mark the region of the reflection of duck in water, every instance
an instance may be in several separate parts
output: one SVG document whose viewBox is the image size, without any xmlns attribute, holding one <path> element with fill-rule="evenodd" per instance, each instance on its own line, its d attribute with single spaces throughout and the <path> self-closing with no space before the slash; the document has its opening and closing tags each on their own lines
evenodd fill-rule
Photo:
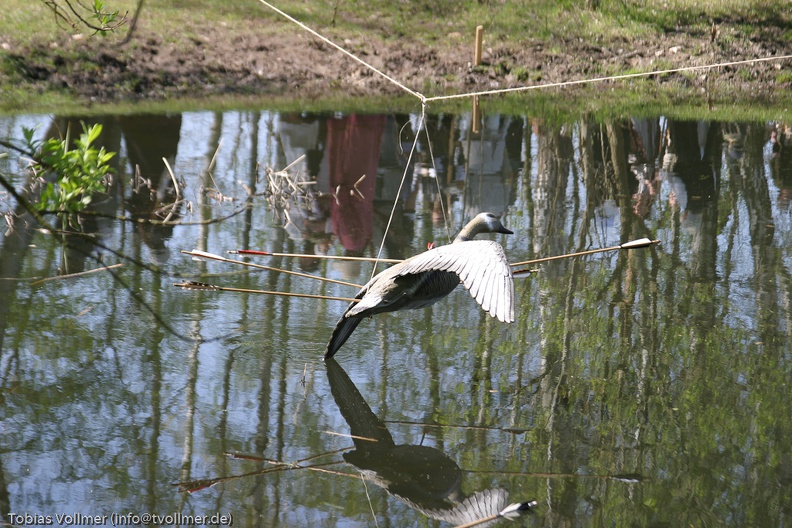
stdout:
<svg viewBox="0 0 792 528">
<path fill-rule="evenodd" d="M 431 518 L 457 524 L 468 523 L 497 514 L 507 505 L 508 493 L 500 489 L 483 490 L 466 497 L 461 490 L 462 471 L 457 464 L 441 451 L 433 447 L 418 445 L 397 445 L 385 425 L 372 411 L 344 370 L 332 358 L 325 361 L 332 395 L 343 417 L 350 427 L 356 449 L 343 455 L 345 460 L 358 468 L 367 480 L 376 484 L 412 508 Z"/>
<path fill-rule="evenodd" d="M 435 303 L 449 294 L 462 282 L 482 308 L 501 321 L 511 323 L 514 319 L 514 289 L 511 269 L 500 244 L 493 241 L 476 241 L 472 240 L 478 233 L 497 233 L 512 234 L 493 213 L 480 213 L 463 228 L 452 244 L 435 248 L 398 263 L 373 277 L 360 291 L 355 298 L 361 301 L 351 303 L 337 324 L 326 350 L 325 359 L 332 357 L 345 342 L 363 319 L 379 313 L 426 307 Z"/>
</svg>

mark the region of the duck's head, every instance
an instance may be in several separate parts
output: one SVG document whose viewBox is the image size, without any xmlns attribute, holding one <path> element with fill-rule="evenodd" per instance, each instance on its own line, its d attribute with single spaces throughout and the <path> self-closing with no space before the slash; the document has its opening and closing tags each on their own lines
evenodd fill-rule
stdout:
<svg viewBox="0 0 792 528">
<path fill-rule="evenodd" d="M 489 212 L 479 213 L 475 218 L 482 222 L 486 225 L 486 229 L 481 232 L 489 232 L 507 234 L 513 234 L 513 232 L 505 227 L 502 223 L 499 216 L 497 216 Z"/>
<path fill-rule="evenodd" d="M 490 212 L 483 212 L 474 217 L 470 222 L 468 222 L 453 242 L 465 241 L 473 239 L 478 233 L 492 233 L 513 234 L 513 232 L 505 227 L 502 223 L 499 217 Z"/>
</svg>

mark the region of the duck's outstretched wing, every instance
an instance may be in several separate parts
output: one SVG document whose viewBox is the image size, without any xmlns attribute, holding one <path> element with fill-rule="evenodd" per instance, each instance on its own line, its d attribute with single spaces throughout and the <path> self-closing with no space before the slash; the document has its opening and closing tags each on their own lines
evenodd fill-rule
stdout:
<svg viewBox="0 0 792 528">
<path fill-rule="evenodd" d="M 412 257 L 399 264 L 398 275 L 407 275 L 430 271 L 445 271 L 455 273 L 479 305 L 492 316 L 503 322 L 514 322 L 514 286 L 511 268 L 500 244 L 494 241 L 474 240 L 441 246 Z"/>
</svg>

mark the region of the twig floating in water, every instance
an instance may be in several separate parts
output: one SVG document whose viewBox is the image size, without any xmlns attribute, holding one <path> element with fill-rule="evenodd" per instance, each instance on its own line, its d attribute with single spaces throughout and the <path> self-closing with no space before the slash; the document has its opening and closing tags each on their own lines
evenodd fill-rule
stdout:
<svg viewBox="0 0 792 528">
<path fill-rule="evenodd" d="M 51 277 L 47 277 L 31 282 L 31 285 L 37 285 L 42 283 L 48 281 L 73 278 L 101 271 L 122 267 L 124 263 L 116 263 L 118 264 L 111 265 L 71 274 L 55 276 Z"/>
</svg>

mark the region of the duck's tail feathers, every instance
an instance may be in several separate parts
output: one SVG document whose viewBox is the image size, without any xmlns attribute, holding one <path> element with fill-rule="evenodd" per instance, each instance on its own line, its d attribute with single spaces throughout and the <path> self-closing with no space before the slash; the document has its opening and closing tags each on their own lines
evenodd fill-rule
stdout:
<svg viewBox="0 0 792 528">
<path fill-rule="evenodd" d="M 337 324 L 334 330 L 325 352 L 324 359 L 331 358 L 341 347 L 347 340 L 362 320 L 362 318 L 354 317 L 342 317 Z"/>
</svg>

